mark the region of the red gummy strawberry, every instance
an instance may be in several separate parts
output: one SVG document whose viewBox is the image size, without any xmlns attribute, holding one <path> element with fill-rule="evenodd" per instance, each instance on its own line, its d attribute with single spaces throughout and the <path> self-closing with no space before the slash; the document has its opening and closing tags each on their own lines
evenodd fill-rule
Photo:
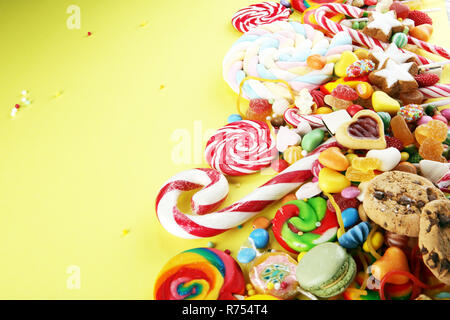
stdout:
<svg viewBox="0 0 450 320">
<path fill-rule="evenodd" d="M 395 137 L 387 136 L 385 136 L 386 144 L 387 145 L 386 148 L 394 147 L 400 151 L 401 151 L 404 149 L 404 145 L 403 145 L 402 141 Z"/>
<path fill-rule="evenodd" d="M 431 86 L 435 84 L 439 81 L 439 76 L 436 74 L 426 73 L 422 73 L 424 74 L 418 74 L 415 76 L 414 77 L 419 86 L 420 87 L 424 87 Z"/>
<path fill-rule="evenodd" d="M 413 10 L 409 12 L 408 17 L 410 19 L 414 21 L 416 26 L 424 24 L 428 24 L 432 25 L 434 23 L 433 22 L 430 16 L 424 12 L 417 10 Z"/>
<path fill-rule="evenodd" d="M 324 106 L 325 104 L 324 99 L 325 95 L 322 91 L 318 90 L 311 90 L 310 93 L 313 98 L 313 99 L 316 104 L 318 108 Z"/>
<path fill-rule="evenodd" d="M 350 101 L 356 100 L 359 97 L 357 93 L 354 89 L 347 85 L 345 85 L 339 84 L 331 93 L 331 95 L 339 99 Z"/>
</svg>

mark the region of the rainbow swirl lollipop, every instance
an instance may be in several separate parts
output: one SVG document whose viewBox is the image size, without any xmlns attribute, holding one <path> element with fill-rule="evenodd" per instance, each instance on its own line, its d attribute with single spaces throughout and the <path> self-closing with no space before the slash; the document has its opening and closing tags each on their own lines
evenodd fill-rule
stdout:
<svg viewBox="0 0 450 320">
<path fill-rule="evenodd" d="M 156 280 L 154 290 L 154 296 L 155 300 L 185 300 L 189 299 L 202 300 L 235 300 L 234 294 L 243 294 L 245 289 L 245 281 L 241 269 L 235 260 L 229 255 L 219 250 L 210 248 L 197 248 L 185 251 L 177 255 L 167 262 L 160 272 Z"/>
</svg>

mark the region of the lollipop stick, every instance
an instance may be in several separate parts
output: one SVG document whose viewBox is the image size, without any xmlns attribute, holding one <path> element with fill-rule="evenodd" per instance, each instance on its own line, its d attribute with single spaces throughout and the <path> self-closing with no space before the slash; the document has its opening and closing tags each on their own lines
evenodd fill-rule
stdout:
<svg viewBox="0 0 450 320">
<path fill-rule="evenodd" d="M 442 100 L 429 103 L 423 104 L 420 106 L 425 107 L 432 105 L 433 106 L 439 107 L 443 106 L 448 105 L 450 104 L 450 99 L 446 99 Z"/>
<path fill-rule="evenodd" d="M 442 61 L 428 64 L 422 65 L 421 65 L 417 68 L 422 69 L 432 69 L 444 66 L 445 65 L 450 63 L 450 60 L 444 60 L 446 61 Z"/>
</svg>

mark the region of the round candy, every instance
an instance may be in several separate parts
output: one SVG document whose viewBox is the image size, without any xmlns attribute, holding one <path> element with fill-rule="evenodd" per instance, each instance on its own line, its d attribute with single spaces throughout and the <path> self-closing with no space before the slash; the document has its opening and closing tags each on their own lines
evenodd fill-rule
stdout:
<svg viewBox="0 0 450 320">
<path fill-rule="evenodd" d="M 249 273 L 249 278 L 251 283 L 258 293 L 263 294 L 268 294 L 279 298 L 286 299 L 292 298 L 298 294 L 298 285 L 295 274 L 297 262 L 286 253 L 277 252 L 275 253 L 267 253 L 256 259 Z"/>
<path fill-rule="evenodd" d="M 359 188 L 353 186 L 349 186 L 351 187 L 348 187 L 343 190 L 342 189 L 341 195 L 343 198 L 350 199 L 356 198 L 360 193 L 360 192 Z"/>
<path fill-rule="evenodd" d="M 252 239 L 254 244 L 256 248 L 261 249 L 266 247 L 269 241 L 269 236 L 268 232 L 264 229 L 260 228 L 261 229 L 256 229 L 253 231 L 251 233 L 249 237 L 251 239 Z"/>
<path fill-rule="evenodd" d="M 271 225 L 271 221 L 265 217 L 258 217 L 253 220 L 252 225 L 253 229 L 266 229 Z"/>
<path fill-rule="evenodd" d="M 222 299 L 229 300 L 235 300 L 234 294 L 244 294 L 245 288 L 245 281 L 241 269 L 234 259 L 229 255 L 219 250 L 211 248 L 197 248 L 185 251 L 177 255 L 167 262 L 158 275 L 154 287 L 154 296 L 155 300 L 183 300 L 187 299 L 210 300 Z"/>
<path fill-rule="evenodd" d="M 252 248 L 244 248 L 240 249 L 237 256 L 237 260 L 241 263 L 246 264 L 254 260 L 256 256 L 256 251 Z"/>
<path fill-rule="evenodd" d="M 341 212 L 344 225 L 345 228 L 351 227 L 357 223 L 359 219 L 359 214 L 357 209 L 353 208 L 348 208 Z"/>
<path fill-rule="evenodd" d="M 233 114 L 229 116 L 228 119 L 228 123 L 231 123 L 237 121 L 241 121 L 242 119 L 243 118 L 239 115 L 237 114 Z"/>
<path fill-rule="evenodd" d="M 391 43 L 393 43 L 399 48 L 403 48 L 408 42 L 408 38 L 406 34 L 402 32 L 398 32 L 393 35 L 391 39 Z"/>
<path fill-rule="evenodd" d="M 260 26 L 249 31 L 239 38 L 228 52 L 223 61 L 223 77 L 233 91 L 239 94 L 241 88 L 242 97 L 249 100 L 259 98 L 277 101 L 283 99 L 292 104 L 302 89 L 315 89 L 332 79 L 334 66 L 334 62 L 327 62 L 322 69 L 311 69 L 307 64 L 307 58 L 312 55 L 318 55 L 326 59 L 328 56 L 338 54 L 346 50 L 352 50 L 352 42 L 350 37 L 334 37 L 331 41 L 325 38 L 323 33 L 310 26 L 296 22 L 277 21 L 270 24 Z M 248 76 L 253 78 L 243 82 Z"/>
<path fill-rule="evenodd" d="M 218 130 L 209 140 L 206 145 L 205 154 L 206 160 L 211 167 L 227 175 L 236 176 L 249 174 L 257 172 L 262 168 L 270 166 L 272 160 L 278 155 L 275 146 L 275 141 L 271 136 L 270 130 L 266 123 L 259 121 L 243 120 L 231 123 Z"/>
<path fill-rule="evenodd" d="M 346 70 L 347 77 L 359 77 L 367 75 L 375 69 L 375 63 L 372 61 L 368 59 L 363 59 L 355 62 L 349 65 Z"/>
<path fill-rule="evenodd" d="M 255 27 L 262 25 L 271 23 L 277 21 L 287 21 L 290 15 L 290 10 L 284 6 L 278 3 L 270 1 L 251 5 L 236 12 L 232 18 L 232 25 L 239 31 L 244 33 Z"/>
<path fill-rule="evenodd" d="M 314 197 L 306 201 L 302 200 L 297 200 L 291 201 L 283 205 L 277 212 L 273 220 L 273 230 L 274 236 L 277 241 L 282 247 L 291 252 L 303 252 L 308 250 L 321 243 L 334 240 L 336 236 L 338 225 L 336 214 L 327 209 L 327 205 L 326 200 L 320 197 Z"/>
<path fill-rule="evenodd" d="M 405 106 L 400 107 L 399 114 L 404 117 L 405 121 L 409 123 L 415 122 L 419 119 L 424 115 L 424 111 L 422 106 L 414 104 L 410 104 Z"/>
</svg>

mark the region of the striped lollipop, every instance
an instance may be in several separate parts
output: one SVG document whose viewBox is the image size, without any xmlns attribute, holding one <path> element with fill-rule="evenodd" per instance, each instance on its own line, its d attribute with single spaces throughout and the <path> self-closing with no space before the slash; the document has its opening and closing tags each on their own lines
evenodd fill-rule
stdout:
<svg viewBox="0 0 450 320">
<path fill-rule="evenodd" d="M 277 21 L 287 21 L 290 15 L 290 10 L 284 6 L 278 3 L 270 1 L 251 5 L 236 12 L 232 18 L 232 25 L 239 31 L 244 33 L 255 27 L 262 25 L 271 23 Z"/>
</svg>

